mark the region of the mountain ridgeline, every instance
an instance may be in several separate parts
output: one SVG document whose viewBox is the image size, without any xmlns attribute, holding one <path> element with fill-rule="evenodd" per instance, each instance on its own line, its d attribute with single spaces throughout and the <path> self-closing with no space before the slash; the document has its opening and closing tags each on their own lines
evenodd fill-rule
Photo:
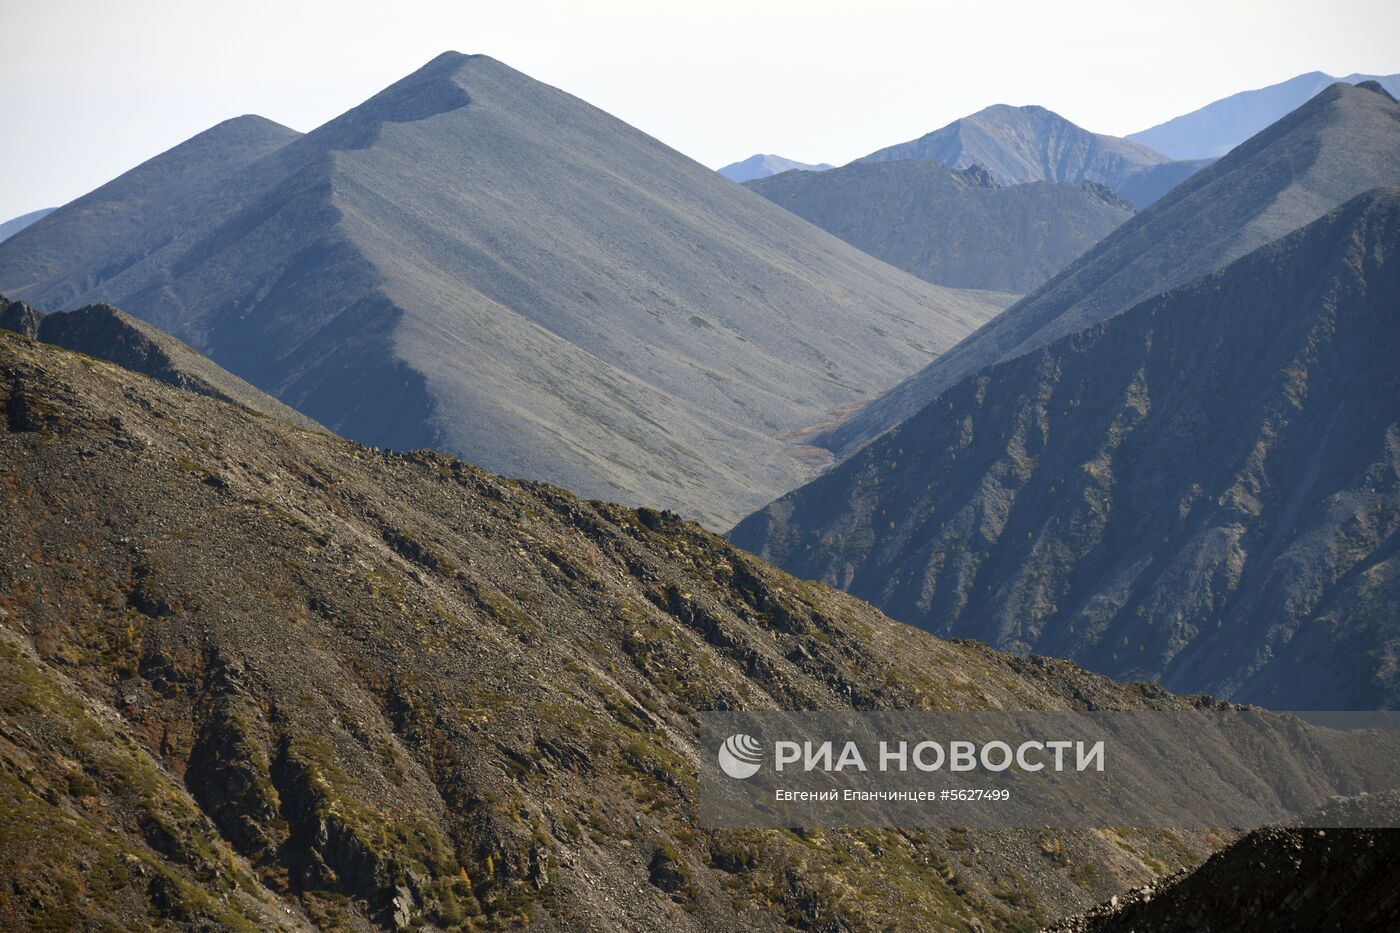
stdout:
<svg viewBox="0 0 1400 933">
<path fill-rule="evenodd" d="M 915 140 L 881 149 L 857 161 L 864 162 L 930 161 L 959 170 L 980 164 L 1003 186 L 1039 181 L 1078 184 L 1091 182 L 1103 185 L 1141 210 L 1205 164 L 1201 161 L 1175 162 L 1139 143 L 1086 130 L 1044 107 L 995 105 L 956 121 Z"/>
<path fill-rule="evenodd" d="M 591 106 L 486 57 L 449 53 L 307 135 L 251 115 L 224 122 L 0 241 L 0 314 L 0 926 L 9 929 L 725 931 L 1090 930 L 1369 925 L 1396 910 L 1396 831 L 1215 833 L 1155 830 L 726 830 L 701 826 L 702 710 L 1225 710 L 1233 700 L 1280 708 L 1400 708 L 1400 107 L 1378 83 L 1334 84 L 1217 160 L 1176 161 L 1132 141 L 1088 133 L 1041 107 L 995 107 L 837 170 L 760 155 L 715 173 Z M 1147 773 L 1138 791 L 1156 801 L 1186 785 L 1178 774 Z M 724 538 L 711 532 L 766 502 Z"/>
<path fill-rule="evenodd" d="M 1204 834 L 1167 832 L 709 831 L 697 826 L 699 746 L 694 711 L 704 709 L 1190 709 L 1192 704 L 1149 685 L 1120 685 L 1061 661 L 1020 659 L 974 643 L 946 643 L 891 620 L 845 593 L 798 581 L 673 514 L 587 501 L 545 484 L 506 480 L 441 454 L 376 451 L 2 330 L 0 334 L 0 583 L 0 914 L 8 928 L 348 929 L 486 928 L 690 930 L 799 929 L 1028 929 L 1206 856 Z"/>
<path fill-rule="evenodd" d="M 0 243 L 13 236 L 54 211 L 52 207 L 23 214 L 0 224 Z"/>
<path fill-rule="evenodd" d="M 1400 73 L 1386 76 L 1354 74 L 1340 79 L 1320 72 L 1312 72 L 1266 87 L 1237 93 L 1138 133 L 1129 134 L 1126 138 L 1173 158 L 1187 160 L 1217 158 L 1286 115 L 1331 85 L 1340 81 L 1354 85 L 1369 81 L 1378 82 L 1392 97 L 1400 95 Z"/>
<path fill-rule="evenodd" d="M 1036 183 L 1001 186 L 979 165 L 957 171 L 928 160 L 857 163 L 819 173 L 787 172 L 748 183 L 750 189 L 859 248 L 924 280 L 947 286 L 1024 294 L 1039 286 L 1133 214 L 1133 208 L 1100 184 Z"/>
<path fill-rule="evenodd" d="M 793 435 L 877 395 L 977 327 L 1005 305 L 997 296 L 938 288 L 869 257 L 586 103 L 483 57 L 447 53 L 358 107 L 303 136 L 252 116 L 221 125 L 65 207 L 0 245 L 0 292 L 47 310 L 107 301 L 185 340 L 225 368 L 346 437 L 398 449 L 434 446 L 508 474 L 556 481 L 584 493 L 673 508 L 721 527 L 815 473 L 825 458 Z"/>
<path fill-rule="evenodd" d="M 1352 197 L 1375 187 L 1400 184 L 1400 105 L 1377 85 L 1336 84 L 1186 181 L 1115 230 L 1059 275 L 888 393 L 812 439 L 842 458 L 924 407 L 939 394 L 983 367 L 1030 351 L 1110 317 L 1148 297 L 1212 271 L 1322 215 Z"/>
<path fill-rule="evenodd" d="M 1035 181 L 1079 183 L 1092 181 L 1114 188 L 1138 171 L 1170 161 L 1164 156 L 1138 143 L 1085 130 L 1042 106 L 993 105 L 912 141 L 884 148 L 858 160 L 865 162 L 925 160 L 960 169 L 976 164 L 985 167 L 1002 185 Z"/>
<path fill-rule="evenodd" d="M 1205 278 L 1150 299 L 1123 314 L 966 378 L 836 469 L 747 519 L 730 534 L 735 542 L 801 577 L 837 584 L 900 619 L 941 634 L 976 638 L 997 646 L 1070 658 L 1115 678 L 1157 680 L 1176 692 L 1200 691 L 1280 709 L 1367 709 L 1400 707 L 1395 611 L 1400 591 L 1400 305 L 1400 188 L 1362 194 L 1325 217 Z"/>
<path fill-rule="evenodd" d="M 716 171 L 723 176 L 737 182 L 745 182 L 793 170 L 819 172 L 833 168 L 828 163 L 814 164 L 803 163 L 773 154 L 755 154 L 749 158 L 726 165 Z"/>
</svg>

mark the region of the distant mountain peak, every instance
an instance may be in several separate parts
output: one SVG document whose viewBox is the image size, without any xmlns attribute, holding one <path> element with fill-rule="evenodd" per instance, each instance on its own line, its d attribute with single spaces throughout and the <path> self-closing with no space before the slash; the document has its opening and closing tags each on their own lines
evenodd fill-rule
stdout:
<svg viewBox="0 0 1400 933">
<path fill-rule="evenodd" d="M 925 368 L 834 427 L 813 439 L 842 457 L 914 413 L 942 389 L 987 364 L 1035 349 L 1054 339 L 1115 314 L 1150 295 L 1209 272 L 1282 235 L 1367 189 L 1400 181 L 1400 110 L 1391 98 L 1339 82 L 1329 86 L 1289 114 L 1265 128 L 1107 236 L 1062 273 Z"/>
<path fill-rule="evenodd" d="M 460 452 L 509 474 L 556 481 L 595 496 L 631 497 L 724 525 L 818 469 L 796 433 L 882 391 L 1001 309 L 1004 297 L 950 291 L 907 276 L 768 203 L 592 105 L 488 57 L 445 53 L 327 124 L 249 161 L 226 158 L 223 146 L 199 149 L 200 160 L 163 156 L 165 168 L 116 180 L 0 250 L 0 290 L 44 309 L 109 300 L 184 339 L 228 369 L 345 435 L 399 450 L 425 447 Z"/>
<path fill-rule="evenodd" d="M 1355 73 L 1340 78 L 1316 70 L 1267 86 L 1236 93 L 1127 137 L 1178 160 L 1220 157 L 1338 82 L 1348 85 L 1368 84 L 1392 97 L 1400 92 L 1400 75 L 1371 75 Z"/>
<path fill-rule="evenodd" d="M 926 159 L 880 162 L 857 162 L 825 172 L 789 172 L 744 183 L 746 187 L 845 241 L 924 280 L 951 287 L 1024 294 L 1038 287 L 1133 214 L 1132 208 L 1099 185 L 1044 182 L 1004 187 L 978 162 L 959 170 Z"/>
<path fill-rule="evenodd" d="M 1064 117 L 1040 105 L 994 104 L 915 139 L 876 151 L 857 161 L 866 162 L 913 160 L 933 161 L 958 170 L 975 163 L 983 166 L 1000 184 L 1018 184 L 1033 181 L 1081 183 L 1089 180 L 1115 187 L 1136 173 L 1170 160 L 1139 143 L 1087 131 Z"/>
<path fill-rule="evenodd" d="M 727 178 L 741 183 L 782 173 L 790 170 L 811 171 L 825 171 L 831 169 L 832 165 L 827 163 L 813 164 L 803 163 L 774 154 L 760 153 L 722 167 L 716 171 Z"/>
<path fill-rule="evenodd" d="M 330 149 L 361 149 L 372 145 L 384 124 L 413 123 L 468 106 L 473 100 L 457 78 L 467 65 L 485 56 L 468 56 L 450 50 L 437 56 L 418 69 L 361 103 L 308 134 L 308 146 L 320 141 Z"/>
</svg>

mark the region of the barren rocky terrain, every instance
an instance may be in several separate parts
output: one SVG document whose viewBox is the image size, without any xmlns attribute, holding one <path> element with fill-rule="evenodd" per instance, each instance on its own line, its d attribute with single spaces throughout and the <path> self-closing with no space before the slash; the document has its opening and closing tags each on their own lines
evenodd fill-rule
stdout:
<svg viewBox="0 0 1400 933">
<path fill-rule="evenodd" d="M 1027 929 L 1206 856 L 1211 842 L 1201 834 L 1158 832 L 710 832 L 696 825 L 696 709 L 1183 707 L 1184 702 L 1155 687 L 1116 684 L 1064 662 L 1018 658 L 971 643 L 943 642 L 888 620 L 864 603 L 820 585 L 801 583 L 672 514 L 587 501 L 548 485 L 505 480 L 441 454 L 369 449 L 7 332 L 0 332 L 0 713 L 0 923 L 6 926 L 156 926 L 229 929 L 281 926 L 499 928 L 530 918 L 542 929 L 879 929 L 896 922 L 931 929 Z"/>
</svg>

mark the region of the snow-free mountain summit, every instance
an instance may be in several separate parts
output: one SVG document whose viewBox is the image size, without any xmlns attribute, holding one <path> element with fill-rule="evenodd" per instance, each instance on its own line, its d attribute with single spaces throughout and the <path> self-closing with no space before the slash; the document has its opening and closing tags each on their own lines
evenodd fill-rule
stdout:
<svg viewBox="0 0 1400 933">
<path fill-rule="evenodd" d="M 971 331 L 1000 308 L 989 296 L 931 286 L 867 256 L 592 106 L 485 57 L 446 53 L 377 96 L 304 136 L 258 124 L 257 146 L 209 147 L 206 159 L 170 166 L 156 160 L 56 212 L 0 246 L 0 293 L 49 309 L 106 300 L 190 343 L 236 374 L 346 436 L 394 448 L 432 447 L 458 453 L 506 474 L 553 480 L 585 494 L 648 502 L 723 525 L 812 474 L 820 460 L 789 436 L 884 390 Z"/>
</svg>

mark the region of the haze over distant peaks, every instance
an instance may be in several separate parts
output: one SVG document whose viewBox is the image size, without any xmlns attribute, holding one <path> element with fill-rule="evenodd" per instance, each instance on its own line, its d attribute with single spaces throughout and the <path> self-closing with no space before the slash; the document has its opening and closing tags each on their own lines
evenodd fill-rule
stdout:
<svg viewBox="0 0 1400 933">
<path fill-rule="evenodd" d="M 666 506 L 722 526 L 813 474 L 823 458 L 792 435 L 886 389 L 999 311 L 1001 298 L 935 287 L 877 261 L 594 107 L 487 57 L 445 53 L 366 102 L 304 136 L 250 116 L 223 124 L 72 203 L 0 247 L 0 291 L 45 308 L 109 301 L 185 340 L 228 369 L 347 437 L 397 449 L 434 446 L 507 474 L 552 480 L 582 493 Z"/>
<path fill-rule="evenodd" d="M 810 171 L 824 171 L 834 167 L 829 163 L 809 164 L 795 161 L 773 154 L 756 154 L 746 159 L 729 164 L 717 170 L 719 174 L 738 182 L 742 182 L 770 176 L 791 170 Z"/>
<path fill-rule="evenodd" d="M 1024 293 L 1034 289 L 1131 216 L 1133 208 L 1100 184 L 1036 183 L 1000 187 L 979 164 L 957 171 L 928 160 L 859 162 L 820 173 L 790 172 L 746 183 L 749 188 L 862 249 L 925 280 L 947 286 Z"/>
<path fill-rule="evenodd" d="M 1383 91 L 1339 82 L 1200 172 L 1110 234 L 1067 269 L 921 371 L 814 440 L 843 457 L 900 422 L 967 375 L 997 361 L 1020 355 L 1120 312 L 1144 298 L 1218 268 L 1316 218 L 1355 195 L 1378 186 L 1400 184 L 1400 105 Z"/>
<path fill-rule="evenodd" d="M 876 151 L 857 161 L 872 162 L 917 159 L 934 161 L 952 168 L 965 168 L 975 163 L 984 166 L 1002 184 L 1042 181 L 1079 183 L 1093 181 L 1115 188 L 1136 171 L 1169 161 L 1166 157 L 1141 144 L 1085 130 L 1042 106 L 1014 106 L 998 104 L 957 120 L 918 139 Z"/>
<path fill-rule="evenodd" d="M 1310 72 L 1273 85 L 1228 96 L 1196 110 L 1126 137 L 1175 159 L 1202 159 L 1222 156 L 1239 144 L 1293 110 L 1328 86 L 1340 81 L 1355 85 L 1370 80 L 1377 81 L 1392 96 L 1400 96 L 1400 73 L 1386 76 L 1354 74 L 1339 79 L 1321 72 Z"/>
<path fill-rule="evenodd" d="M 24 214 L 7 221 L 0 223 L 0 243 L 25 229 L 54 211 L 56 208 L 45 208 Z"/>
</svg>

